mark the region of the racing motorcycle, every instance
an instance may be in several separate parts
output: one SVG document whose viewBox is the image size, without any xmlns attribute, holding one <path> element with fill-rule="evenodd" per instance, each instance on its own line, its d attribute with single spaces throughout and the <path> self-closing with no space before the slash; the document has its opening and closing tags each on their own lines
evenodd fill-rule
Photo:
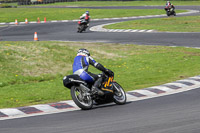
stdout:
<svg viewBox="0 0 200 133">
<path fill-rule="evenodd" d="M 93 93 L 92 89 L 92 84 L 89 84 L 84 81 L 77 75 L 70 75 L 66 76 L 63 78 L 63 82 L 64 86 L 70 89 L 71 93 L 72 100 L 76 103 L 75 104 L 83 110 L 88 110 L 92 108 L 94 104 L 97 105 L 106 104 L 104 103 L 109 103 L 113 102 L 119 105 L 122 105 L 126 103 L 126 98 L 127 100 L 126 94 L 122 87 L 117 82 L 113 80 L 114 78 L 114 74 L 109 76 L 104 73 L 101 74 L 103 80 L 100 86 L 102 91 L 104 92 L 104 95 L 98 95 L 98 93 Z"/>
<path fill-rule="evenodd" d="M 78 28 L 77 32 L 80 33 L 81 33 L 87 29 L 88 25 L 86 20 L 84 19 L 80 19 L 78 22 Z"/>
<path fill-rule="evenodd" d="M 176 13 L 171 6 L 166 6 L 165 9 L 167 16 L 173 15 L 176 16 Z"/>
</svg>

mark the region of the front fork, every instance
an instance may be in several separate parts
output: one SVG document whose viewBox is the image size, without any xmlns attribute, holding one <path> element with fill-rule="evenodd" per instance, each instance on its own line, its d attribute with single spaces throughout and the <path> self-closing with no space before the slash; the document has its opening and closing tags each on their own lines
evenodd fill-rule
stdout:
<svg viewBox="0 0 200 133">
<path fill-rule="evenodd" d="M 112 84 L 113 88 L 113 93 L 119 95 L 121 94 L 121 92 L 118 87 L 116 87 L 115 83 Z"/>
</svg>

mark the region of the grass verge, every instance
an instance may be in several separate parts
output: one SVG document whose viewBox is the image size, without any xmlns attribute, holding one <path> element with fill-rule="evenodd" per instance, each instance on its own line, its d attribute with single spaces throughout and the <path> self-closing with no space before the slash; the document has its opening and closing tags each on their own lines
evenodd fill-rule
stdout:
<svg viewBox="0 0 200 133">
<path fill-rule="evenodd" d="M 71 97 L 68 88 L 63 87 L 62 80 L 63 76 L 67 75 L 72 73 L 72 67 L 73 59 L 76 55 L 76 51 L 80 48 L 86 48 L 90 51 L 93 58 L 115 72 L 115 80 L 119 82 L 123 86 L 126 91 L 148 87 L 165 83 L 192 76 L 199 75 L 200 71 L 200 50 L 198 49 L 178 47 L 152 46 L 132 45 L 93 43 L 83 43 L 61 42 L 50 42 L 0 42 L 0 108 L 16 107 L 41 103 L 46 103 L 70 99 Z M 90 67 L 90 72 L 99 73 L 99 71 L 92 67 Z"/>
<path fill-rule="evenodd" d="M 106 18 L 123 17 L 138 16 L 149 15 L 153 15 L 164 14 L 165 12 L 164 10 L 156 9 L 146 9 L 142 10 L 136 9 L 78 9 L 60 8 L 13 8 L 9 9 L 0 9 L 0 22 L 14 22 L 16 18 L 19 22 L 24 22 L 26 17 L 28 20 L 29 21 L 37 21 L 38 16 L 41 20 L 42 21 L 46 16 L 47 21 L 54 20 L 68 20 L 79 19 L 79 18 L 86 10 L 90 11 L 90 14 L 92 19 L 101 18 Z"/>
<path fill-rule="evenodd" d="M 161 31 L 178 32 L 200 32 L 200 16 L 188 16 L 186 17 L 175 17 L 161 18 L 147 19 L 130 21 L 114 24 L 105 26 L 104 28 L 113 29 L 138 29 L 145 30 L 143 29 Z"/>
</svg>

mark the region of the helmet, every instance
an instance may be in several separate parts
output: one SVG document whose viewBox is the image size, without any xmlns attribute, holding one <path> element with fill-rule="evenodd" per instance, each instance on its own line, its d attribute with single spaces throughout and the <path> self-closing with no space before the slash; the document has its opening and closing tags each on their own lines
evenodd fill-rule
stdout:
<svg viewBox="0 0 200 133">
<path fill-rule="evenodd" d="M 90 56 L 90 54 L 88 50 L 86 49 L 82 49 L 84 48 L 80 49 L 79 49 L 77 53 L 77 54 L 81 54 L 85 55 Z"/>
<path fill-rule="evenodd" d="M 89 15 L 89 11 L 84 12 Z"/>
</svg>

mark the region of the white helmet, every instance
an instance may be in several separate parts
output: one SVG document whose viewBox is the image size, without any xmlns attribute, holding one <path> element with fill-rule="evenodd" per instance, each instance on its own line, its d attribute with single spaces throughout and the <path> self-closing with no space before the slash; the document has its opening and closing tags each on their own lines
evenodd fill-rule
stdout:
<svg viewBox="0 0 200 133">
<path fill-rule="evenodd" d="M 83 49 L 79 49 L 77 52 L 77 54 L 81 54 L 85 55 L 90 56 L 90 52 L 86 49 L 82 48 Z"/>
</svg>

